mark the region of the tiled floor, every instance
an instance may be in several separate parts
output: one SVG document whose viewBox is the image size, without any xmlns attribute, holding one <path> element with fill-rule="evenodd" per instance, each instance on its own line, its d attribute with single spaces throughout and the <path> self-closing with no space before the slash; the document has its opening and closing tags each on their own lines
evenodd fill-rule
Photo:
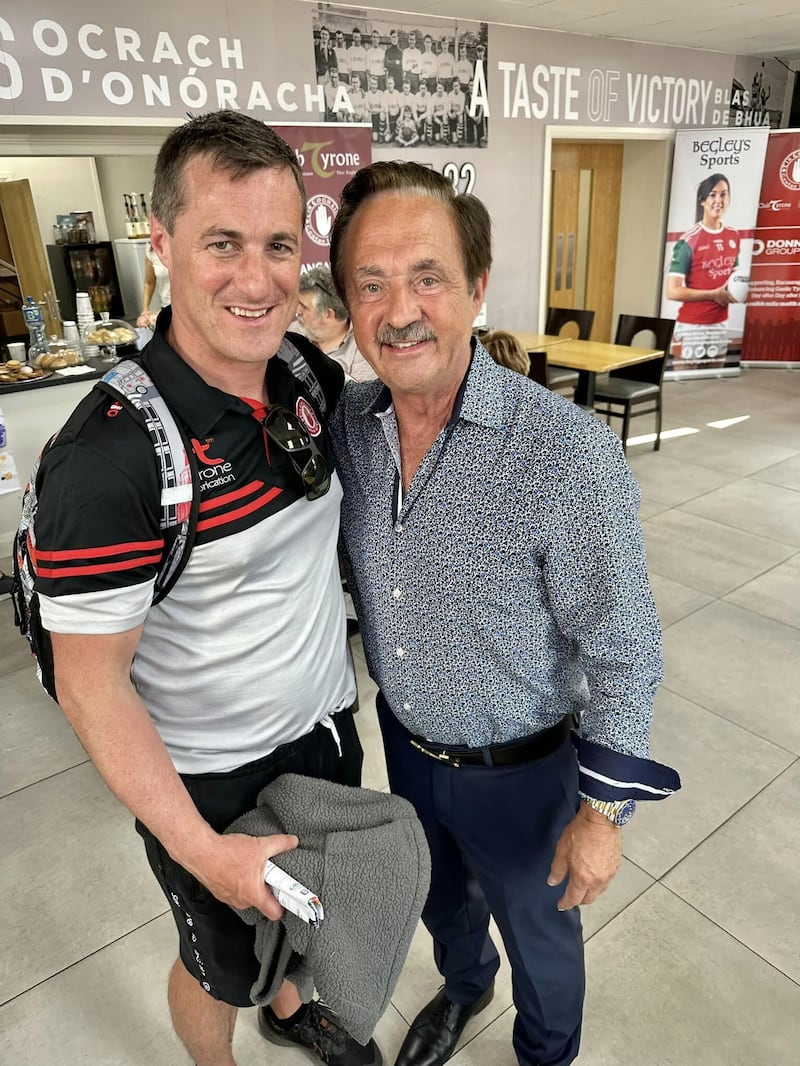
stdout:
<svg viewBox="0 0 800 1066">
<path fill-rule="evenodd" d="M 626 860 L 610 891 L 584 914 L 589 979 L 581 1066 L 792 1066 L 800 1060 L 800 486 L 800 373 L 761 369 L 735 378 L 666 385 L 666 429 L 695 428 L 699 433 L 667 439 L 656 454 L 645 444 L 630 448 L 631 463 L 641 483 L 650 570 L 665 633 L 666 680 L 658 696 L 653 753 L 682 771 L 684 790 L 669 801 L 640 811 L 624 835 Z M 73 1066 L 77 1064 L 168 1066 L 187 1062 L 171 1031 L 163 992 L 175 945 L 172 925 L 127 816 L 104 787 L 56 707 L 37 688 L 25 649 L 10 625 L 10 603 L 0 600 L 0 856 L 0 1062 L 13 1066 Z M 438 987 L 425 931 L 419 930 L 393 1000 L 376 1033 L 391 1066 L 407 1022 Z M 454 1066 L 513 1066 L 510 973 L 504 964 L 493 1004 L 468 1027 Z M 387 786 L 369 681 L 356 641 L 362 708 L 358 720 L 367 755 L 365 785 Z M 239 1063 L 301 1065 L 306 1056 L 264 1045 L 250 1012 L 243 1012 L 235 1039 Z M 723 429 L 707 423 L 750 416 Z"/>
</svg>

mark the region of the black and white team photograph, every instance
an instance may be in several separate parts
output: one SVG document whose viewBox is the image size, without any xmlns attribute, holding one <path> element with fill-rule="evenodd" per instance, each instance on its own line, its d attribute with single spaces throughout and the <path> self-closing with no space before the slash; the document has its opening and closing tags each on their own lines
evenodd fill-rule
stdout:
<svg viewBox="0 0 800 1066">
<path fill-rule="evenodd" d="M 372 139 L 375 145 L 482 148 L 488 144 L 488 123 L 484 103 L 487 97 L 488 24 L 417 16 L 413 24 L 400 22 L 396 17 L 373 10 L 364 18 L 360 9 L 317 4 L 313 22 L 313 40 L 317 82 L 324 91 L 326 122 L 369 122 L 372 126 Z"/>
</svg>

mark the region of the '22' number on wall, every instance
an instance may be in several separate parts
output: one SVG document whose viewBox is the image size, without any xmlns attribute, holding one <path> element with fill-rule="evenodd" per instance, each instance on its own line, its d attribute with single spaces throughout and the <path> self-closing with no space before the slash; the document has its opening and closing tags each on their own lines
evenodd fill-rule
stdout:
<svg viewBox="0 0 800 1066">
<path fill-rule="evenodd" d="M 474 188 L 476 179 L 476 173 L 475 166 L 468 162 L 461 164 L 461 166 L 454 162 L 448 162 L 443 167 L 442 171 L 443 175 L 451 181 L 456 194 L 471 194 Z"/>
</svg>

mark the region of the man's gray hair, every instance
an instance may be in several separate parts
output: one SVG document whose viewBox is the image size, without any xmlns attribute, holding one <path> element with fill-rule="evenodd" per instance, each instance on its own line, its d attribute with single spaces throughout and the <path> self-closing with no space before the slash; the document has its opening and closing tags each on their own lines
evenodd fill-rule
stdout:
<svg viewBox="0 0 800 1066">
<path fill-rule="evenodd" d="M 324 314 L 328 309 L 333 310 L 336 318 L 343 321 L 349 320 L 349 314 L 344 304 L 337 294 L 330 268 L 326 267 L 315 267 L 301 274 L 300 281 L 300 293 L 313 293 L 317 311 Z"/>
</svg>

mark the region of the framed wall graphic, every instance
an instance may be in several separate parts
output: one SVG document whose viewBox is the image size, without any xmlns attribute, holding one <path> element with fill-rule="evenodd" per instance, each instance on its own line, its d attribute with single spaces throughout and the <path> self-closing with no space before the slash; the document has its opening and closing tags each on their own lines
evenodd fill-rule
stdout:
<svg viewBox="0 0 800 1066">
<path fill-rule="evenodd" d="M 485 98 L 488 63 L 488 24 L 411 15 L 316 4 L 312 31 L 317 83 L 324 91 L 326 122 L 368 122 L 372 127 L 372 142 L 377 146 L 463 148 L 485 148 L 488 142 L 489 117 L 478 99 L 472 99 L 477 79 L 480 96 Z"/>
</svg>

